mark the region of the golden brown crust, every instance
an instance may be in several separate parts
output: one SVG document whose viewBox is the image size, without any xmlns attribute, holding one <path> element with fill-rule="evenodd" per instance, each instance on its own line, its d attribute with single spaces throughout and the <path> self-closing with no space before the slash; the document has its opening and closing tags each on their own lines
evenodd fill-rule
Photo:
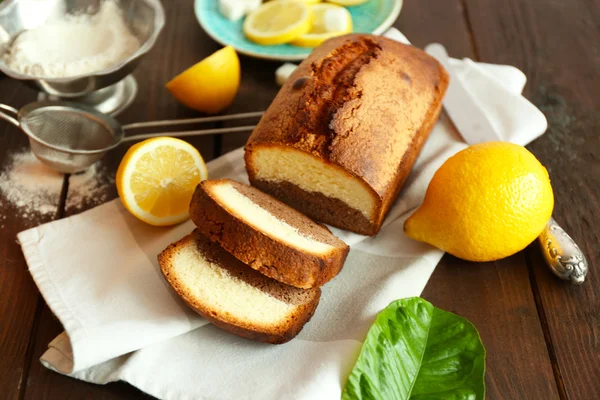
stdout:
<svg viewBox="0 0 600 400">
<path fill-rule="evenodd" d="M 246 274 L 251 275 L 256 274 L 253 278 L 264 281 L 265 285 L 276 286 L 280 292 L 291 292 L 289 297 L 294 297 L 299 289 L 282 284 L 257 273 L 203 236 L 199 231 L 195 231 L 169 246 L 158 255 L 158 259 L 162 274 L 171 287 L 188 306 L 215 325 L 231 333 L 250 340 L 276 344 L 284 343 L 295 337 L 312 317 L 320 299 L 320 289 L 316 288 L 305 292 L 302 297 L 304 302 L 296 306 L 296 313 L 280 325 L 266 327 L 253 324 L 249 321 L 235 321 L 228 315 L 221 315 L 219 311 L 208 308 L 203 304 L 201 299 L 197 299 L 189 294 L 183 287 L 175 274 L 171 274 L 173 259 L 181 249 L 189 245 L 197 245 L 210 252 L 214 261 L 222 265 L 227 265 L 235 269 L 244 270 Z"/>
<path fill-rule="evenodd" d="M 384 218 L 412 167 L 441 110 L 442 99 L 448 84 L 448 75 L 439 63 L 421 50 L 379 36 L 352 34 L 328 40 L 314 51 L 294 72 L 286 82 L 250 137 L 246 145 L 246 165 L 251 184 L 257 180 L 250 155 L 259 146 L 289 146 L 317 157 L 326 163 L 338 166 L 365 183 L 373 194 L 376 212 L 372 219 L 372 228 L 368 234 L 375 234 L 379 230 Z"/>
<path fill-rule="evenodd" d="M 238 336 L 254 341 L 263 342 L 273 344 L 282 344 L 287 342 L 296 337 L 303 328 L 305 324 L 309 322 L 313 316 L 320 299 L 320 295 L 315 301 L 299 307 L 296 318 L 289 321 L 287 325 L 279 328 L 277 332 L 262 332 L 257 329 L 249 329 L 230 324 L 205 313 L 191 305 L 192 308 L 210 322 L 222 329 Z"/>
<path fill-rule="evenodd" d="M 264 234 L 229 212 L 211 195 L 210 186 L 221 181 L 203 181 L 198 185 L 193 196 L 190 207 L 190 215 L 198 230 L 243 262 L 264 275 L 286 284 L 300 288 L 307 289 L 321 286 L 337 275 L 342 268 L 350 248 L 335 236 L 324 226 L 319 224 L 319 227 L 330 235 L 330 241 L 337 244 L 330 253 L 323 255 L 311 254 L 279 241 Z M 294 209 L 253 187 L 252 190 L 285 208 L 289 214 L 293 214 L 298 218 L 311 224 L 315 223 Z"/>
</svg>

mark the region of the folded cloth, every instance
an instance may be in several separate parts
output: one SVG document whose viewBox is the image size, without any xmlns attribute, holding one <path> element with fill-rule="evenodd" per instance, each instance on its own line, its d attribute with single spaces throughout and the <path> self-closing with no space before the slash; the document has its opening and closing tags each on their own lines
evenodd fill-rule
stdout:
<svg viewBox="0 0 600 400">
<path fill-rule="evenodd" d="M 345 380 L 355 361 L 367 331 L 377 313 L 395 299 L 420 295 L 443 252 L 412 240 L 403 235 L 403 223 L 412 210 L 421 203 L 432 175 L 445 160 L 466 146 L 444 115 L 434 129 L 400 195 L 378 236 L 370 238 L 335 229 L 334 233 L 351 246 L 349 257 L 340 275 L 323 287 L 322 300 L 313 318 L 293 341 L 280 346 L 251 342 L 221 331 L 194 313 L 174 295 L 160 274 L 156 256 L 163 248 L 191 231 L 194 226 L 189 222 L 167 228 L 151 227 L 132 217 L 117 199 L 83 213 L 21 232 L 18 237 L 30 271 L 46 302 L 64 326 L 65 332 L 52 341 L 41 360 L 46 367 L 82 380 L 99 383 L 123 380 L 156 397 L 167 399 L 322 399 L 339 398 Z M 524 74 L 512 67 L 453 60 L 452 66 L 496 126 L 503 127 L 507 140 L 525 145 L 546 130 L 546 121 L 538 110 L 520 95 L 525 82 Z M 247 181 L 241 148 L 208 163 L 209 177 Z M 519 109 L 514 104 L 528 105 Z"/>
</svg>

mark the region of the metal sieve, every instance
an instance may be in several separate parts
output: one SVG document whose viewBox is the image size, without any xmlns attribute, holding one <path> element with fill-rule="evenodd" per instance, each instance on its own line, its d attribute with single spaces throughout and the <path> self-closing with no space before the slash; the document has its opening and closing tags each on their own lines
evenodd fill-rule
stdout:
<svg viewBox="0 0 600 400">
<path fill-rule="evenodd" d="M 0 117 L 20 128 L 29 138 L 31 150 L 41 162 L 62 173 L 74 173 L 84 170 L 103 157 L 106 152 L 124 142 L 139 140 L 160 136 L 178 137 L 239 132 L 252 130 L 255 126 L 250 126 L 142 134 L 124 137 L 124 130 L 162 126 L 167 126 L 258 117 L 264 112 L 253 112 L 222 116 L 134 123 L 122 126 L 117 120 L 90 107 L 75 103 L 62 101 L 41 101 L 28 104 L 19 110 L 7 105 L 0 104 Z"/>
</svg>

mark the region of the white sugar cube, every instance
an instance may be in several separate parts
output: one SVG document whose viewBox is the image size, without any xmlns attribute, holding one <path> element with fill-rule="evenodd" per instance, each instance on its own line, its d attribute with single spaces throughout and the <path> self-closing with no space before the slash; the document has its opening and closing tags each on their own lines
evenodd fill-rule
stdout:
<svg viewBox="0 0 600 400">
<path fill-rule="evenodd" d="M 220 13 L 228 19 L 234 21 L 239 19 L 258 8 L 259 8 L 262 3 L 262 0 L 219 0 L 219 9 Z"/>
<path fill-rule="evenodd" d="M 282 86 L 297 67 L 297 65 L 290 63 L 286 63 L 277 68 L 277 69 L 275 73 L 275 77 L 276 83 L 280 86 Z"/>
<path fill-rule="evenodd" d="M 247 14 L 255 10 L 261 6 L 262 4 L 262 0 L 244 0 L 246 4 L 245 10 L 246 8 L 246 14 Z"/>
<path fill-rule="evenodd" d="M 234 21 L 239 19 L 246 14 L 245 9 L 245 0 L 219 0 L 219 12 L 228 19 Z"/>
</svg>

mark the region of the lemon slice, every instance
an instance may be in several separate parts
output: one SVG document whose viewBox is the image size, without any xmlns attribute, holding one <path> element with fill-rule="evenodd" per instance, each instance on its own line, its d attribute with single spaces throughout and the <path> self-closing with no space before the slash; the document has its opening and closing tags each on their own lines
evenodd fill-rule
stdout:
<svg viewBox="0 0 600 400">
<path fill-rule="evenodd" d="M 166 87 L 179 102 L 193 109 L 210 114 L 219 112 L 231 104 L 239 88 L 240 82 L 240 63 L 236 52 L 231 46 L 227 46 L 204 59 L 178 75 L 166 84 Z"/>
<path fill-rule="evenodd" d="M 308 32 L 311 27 L 311 12 L 310 7 L 306 3 L 295 0 L 276 0 L 264 4 L 259 8 L 248 15 L 243 25 L 243 31 L 247 38 L 252 41 L 262 45 L 273 45 L 287 43 Z"/>
<path fill-rule="evenodd" d="M 347 7 L 348 6 L 353 6 L 357 5 L 362 4 L 368 1 L 369 0 L 327 0 L 327 2 Z"/>
<path fill-rule="evenodd" d="M 189 205 L 194 191 L 199 182 L 207 178 L 207 168 L 201 155 L 193 146 L 182 140 L 169 137 L 159 137 L 146 140 L 131 147 L 122 159 L 117 172 L 116 183 L 119 196 L 123 204 L 128 211 L 141 220 L 149 224 L 159 226 L 171 225 L 187 220 L 189 216 Z"/>
<path fill-rule="evenodd" d="M 316 47 L 329 38 L 352 32 L 352 19 L 348 10 L 343 7 L 337 5 L 325 3 L 321 3 L 311 6 L 313 17 L 311 30 L 305 34 L 292 41 L 291 44 L 303 47 Z"/>
</svg>

